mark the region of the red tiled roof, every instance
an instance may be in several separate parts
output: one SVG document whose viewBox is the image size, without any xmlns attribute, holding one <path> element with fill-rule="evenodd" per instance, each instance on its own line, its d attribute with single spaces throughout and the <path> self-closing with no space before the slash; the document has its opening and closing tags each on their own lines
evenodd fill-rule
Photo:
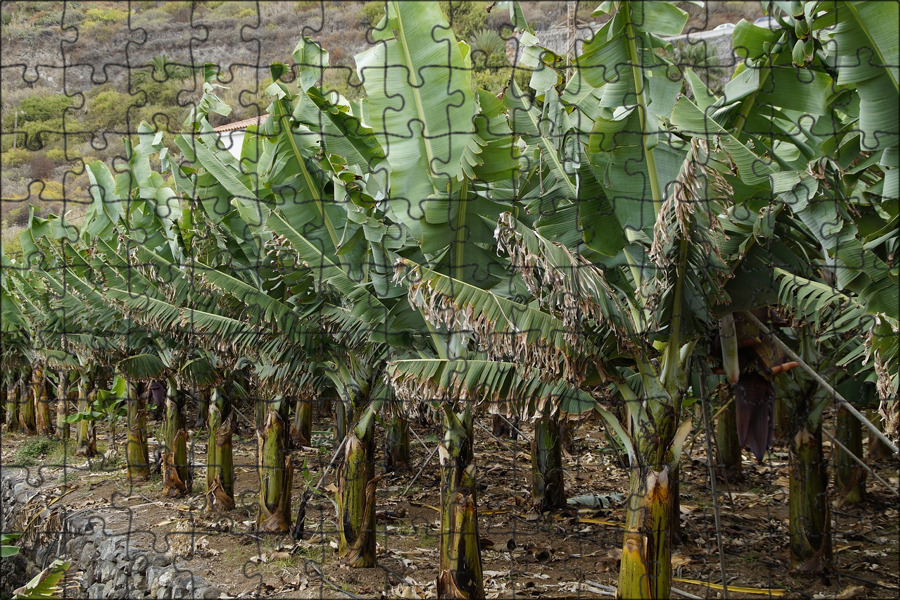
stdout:
<svg viewBox="0 0 900 600">
<path fill-rule="evenodd" d="M 233 131 L 241 129 L 245 129 L 249 126 L 254 125 L 262 125 L 266 120 L 269 114 L 264 114 L 258 117 L 253 117 L 239 121 L 226 124 L 214 128 L 214 131 L 221 132 Z"/>
</svg>

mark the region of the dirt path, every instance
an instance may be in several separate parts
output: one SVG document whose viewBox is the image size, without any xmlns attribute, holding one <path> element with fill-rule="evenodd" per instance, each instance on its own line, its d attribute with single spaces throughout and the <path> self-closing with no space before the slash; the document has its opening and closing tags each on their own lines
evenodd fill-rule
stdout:
<svg viewBox="0 0 900 600">
<path fill-rule="evenodd" d="M 69 511 L 89 509 L 102 518 L 111 533 L 127 533 L 130 545 L 176 556 L 175 566 L 205 576 L 232 597 L 315 598 L 322 597 L 414 598 L 433 597 L 438 560 L 440 475 L 436 453 L 410 487 L 411 481 L 433 449 L 439 430 L 414 427 L 424 442 L 412 441 L 413 470 L 384 478 L 378 490 L 378 568 L 349 570 L 336 559 L 335 509 L 328 497 L 312 497 L 307 508 L 306 539 L 295 543 L 289 536 L 260 535 L 255 529 L 256 475 L 256 440 L 247 435 L 234 439 L 237 509 L 224 514 L 205 514 L 202 492 L 175 501 L 161 497 L 159 477 L 131 486 L 119 460 L 70 462 L 65 469 L 52 465 L 49 457 L 40 455 L 29 469 L 30 480 L 66 496 L 61 500 Z M 486 594 L 491 598 L 522 597 L 608 597 L 616 584 L 624 514 L 621 492 L 626 489 L 627 470 L 619 467 L 596 420 L 580 425 L 574 454 L 565 454 L 567 497 L 597 494 L 602 504 L 594 508 L 572 505 L 554 514 L 539 515 L 530 511 L 530 456 L 527 442 L 495 438 L 476 427 L 476 455 L 479 461 L 479 512 Z M 895 498 L 872 483 L 868 500 L 858 507 L 833 511 L 836 573 L 829 578 L 794 576 L 789 571 L 787 520 L 787 453 L 777 446 L 762 466 L 745 457 L 745 482 L 737 485 L 720 482 L 722 545 L 731 597 L 757 597 L 768 590 L 788 598 L 892 598 L 898 594 L 898 506 Z M 683 459 L 681 497 L 682 529 L 680 542 L 674 549 L 675 587 L 700 597 L 720 597 L 720 590 L 690 582 L 722 583 L 704 440 L 701 434 Z M 295 466 L 306 464 L 309 480 L 315 481 L 335 450 L 329 432 L 314 435 L 315 449 L 294 452 Z M 2 462 L 5 472 L 15 465 L 24 445 L 35 443 L 18 434 L 2 436 Z M 194 437 L 195 492 L 201 492 L 204 480 L 205 434 Z M 304 478 L 297 469 L 293 494 L 294 512 L 298 506 Z M 897 473 L 888 463 L 877 467 L 882 476 L 897 486 Z M 330 472 L 321 488 L 333 490 L 333 476 Z"/>
</svg>

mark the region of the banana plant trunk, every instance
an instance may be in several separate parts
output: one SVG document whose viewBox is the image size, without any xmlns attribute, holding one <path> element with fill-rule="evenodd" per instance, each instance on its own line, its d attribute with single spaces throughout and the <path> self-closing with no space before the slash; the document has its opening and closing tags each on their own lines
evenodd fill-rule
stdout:
<svg viewBox="0 0 900 600">
<path fill-rule="evenodd" d="M 235 507 L 234 492 L 234 478 L 232 440 L 232 421 L 233 415 L 230 402 L 220 388 L 216 387 L 212 392 L 210 399 L 208 418 L 208 429 L 209 435 L 207 461 L 207 511 L 219 510 L 230 511 Z"/>
<path fill-rule="evenodd" d="M 790 549 L 792 570 L 805 573 L 819 573 L 830 569 L 832 554 L 830 527 L 830 511 L 827 490 L 828 483 L 826 465 L 822 449 L 821 425 L 812 431 L 805 425 L 792 437 L 790 448 L 789 514 Z"/>
<path fill-rule="evenodd" d="M 265 428 L 268 412 L 270 408 L 269 404 L 262 398 L 257 398 L 255 405 L 255 425 L 257 432 Z"/>
<path fill-rule="evenodd" d="M 67 441 L 70 437 L 70 428 L 67 421 L 68 405 L 68 397 L 69 389 L 67 371 L 60 370 L 57 390 L 56 407 L 56 429 L 59 436 L 63 441 Z"/>
<path fill-rule="evenodd" d="M 467 405 L 459 414 L 445 404 L 443 417 L 444 425 L 444 439 L 439 449 L 441 468 L 441 526 L 440 567 L 437 583 L 437 598 L 480 599 L 485 597 L 479 539 L 476 497 L 477 484 L 473 445 L 474 435 L 472 410 Z"/>
<path fill-rule="evenodd" d="M 33 398 L 35 410 L 35 420 L 37 433 L 44 435 L 53 435 L 53 421 L 50 410 L 49 401 L 44 374 L 42 365 L 33 369 L 32 374 L 32 382 Z"/>
<path fill-rule="evenodd" d="M 199 390 L 197 398 L 197 415 L 194 426 L 194 429 L 199 430 L 207 426 L 208 422 L 208 414 L 210 402 L 210 391 L 207 387 L 203 389 Z"/>
<path fill-rule="evenodd" d="M 21 429 L 28 435 L 32 435 L 36 433 L 36 425 L 35 404 L 33 400 L 32 393 L 29 389 L 27 381 L 30 377 L 30 371 L 26 371 L 19 383 L 20 390 L 19 394 L 20 406 L 19 416 Z"/>
<path fill-rule="evenodd" d="M 274 403 L 269 408 L 263 428 L 257 431 L 259 458 L 260 496 L 259 502 L 258 527 L 261 531 L 276 532 L 289 532 L 291 528 L 291 493 L 293 478 L 293 464 L 288 450 L 289 432 L 286 423 L 287 402 L 282 401 Z"/>
<path fill-rule="evenodd" d="M 294 448 L 308 447 L 311 446 L 312 423 L 312 402 L 298 398 L 295 404 L 295 410 L 293 422 L 291 428 L 291 441 Z"/>
<path fill-rule="evenodd" d="M 184 396 L 178 392 L 177 385 L 174 378 L 169 377 L 167 388 L 165 434 L 165 447 L 163 461 L 163 493 L 170 497 L 180 497 L 190 492 L 192 482 L 187 450 L 187 434 L 184 411 Z"/>
<path fill-rule="evenodd" d="M 94 421 L 89 419 L 83 419 L 77 422 L 76 431 L 76 454 L 85 456 L 89 458 L 97 455 L 96 438 L 96 433 Z M 91 409 L 95 396 L 95 391 L 91 387 L 89 392 L 90 378 L 84 373 L 80 379 L 78 386 L 78 401 L 77 408 L 79 413 L 86 413 Z"/>
<path fill-rule="evenodd" d="M 738 482 L 743 480 L 742 455 L 737 430 L 736 406 L 734 400 L 728 400 L 727 404 L 721 410 L 717 419 L 715 432 L 719 474 L 723 476 L 728 482 Z"/>
<path fill-rule="evenodd" d="M 784 398 L 780 395 L 776 395 L 773 418 L 774 422 L 773 440 L 780 444 L 787 444 L 790 438 L 791 424 L 791 410 Z"/>
<path fill-rule="evenodd" d="M 343 452 L 343 459 L 337 475 L 338 484 L 339 555 L 349 567 L 362 568 L 374 567 L 376 563 L 376 542 L 375 519 L 376 487 L 378 479 L 374 477 L 375 452 L 375 421 L 373 413 L 362 406 L 358 406 L 356 413 L 360 415 L 359 421 L 348 430 Z"/>
<path fill-rule="evenodd" d="M 7 432 L 13 432 L 19 430 L 19 403 L 18 382 L 10 378 L 7 380 L 6 399 L 6 416 Z"/>
<path fill-rule="evenodd" d="M 617 598 L 646 599 L 669 598 L 671 591 L 671 553 L 675 491 L 672 485 L 673 473 L 667 465 L 658 470 L 646 465 L 640 465 L 633 468 L 630 477 L 630 489 L 625 526 L 625 537 L 620 570 Z"/>
<path fill-rule="evenodd" d="M 127 384 L 127 426 L 126 457 L 129 479 L 132 483 L 139 478 L 145 480 L 149 479 L 150 475 L 149 455 L 146 432 L 147 416 L 146 403 L 143 396 L 139 394 L 136 383 L 130 380 Z"/>
<path fill-rule="evenodd" d="M 562 449 L 559 423 L 556 415 L 543 417 L 534 424 L 534 435 L 531 446 L 532 462 L 532 496 L 534 509 L 541 513 L 565 507 L 566 499 L 564 484 L 564 472 L 562 462 Z"/>
<path fill-rule="evenodd" d="M 839 504 L 843 506 L 851 506 L 864 500 L 866 496 L 866 483 L 867 473 L 865 469 L 845 451 L 836 447 L 835 452 L 836 467 L 835 472 L 835 486 Z M 857 457 L 863 457 L 862 430 L 862 423 L 843 406 L 838 409 L 837 420 L 837 440 Z"/>
<path fill-rule="evenodd" d="M 410 442 L 409 419 L 403 414 L 394 414 L 387 424 L 385 442 L 385 472 L 396 472 L 409 470 L 411 465 L 410 454 Z"/>
<path fill-rule="evenodd" d="M 877 461 L 891 459 L 893 456 L 889 448 L 876 436 L 873 433 L 869 432 L 867 437 L 868 441 L 868 447 L 867 458 L 871 461 Z M 876 409 L 870 408 L 866 410 L 866 416 L 869 421 L 876 425 L 880 431 L 884 431 L 883 421 L 881 416 Z"/>
<path fill-rule="evenodd" d="M 334 440 L 335 444 L 340 444 L 346 436 L 350 420 L 352 418 L 351 411 L 343 399 L 336 399 L 334 404 L 335 435 Z"/>
</svg>

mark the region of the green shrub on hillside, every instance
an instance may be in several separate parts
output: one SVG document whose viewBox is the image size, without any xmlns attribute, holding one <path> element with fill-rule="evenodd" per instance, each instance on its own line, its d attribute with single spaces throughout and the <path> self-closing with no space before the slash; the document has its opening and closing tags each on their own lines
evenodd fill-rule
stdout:
<svg viewBox="0 0 900 600">
<path fill-rule="evenodd" d="M 18 128 L 18 145 L 28 150 L 35 151 L 46 150 L 61 145 L 67 132 L 74 132 L 82 128 L 77 126 L 77 122 L 73 119 L 67 119 L 64 127 L 63 118 L 59 117 L 40 121 L 20 122 Z"/>
<path fill-rule="evenodd" d="M 129 11 L 110 7 L 111 8 L 90 8 L 84 13 L 86 21 L 101 22 L 107 23 L 112 22 L 126 21 L 128 16 L 128 12 Z"/>
<path fill-rule="evenodd" d="M 22 165 L 29 161 L 33 153 L 23 148 L 12 148 L 0 154 L 0 165 L 5 168 L 14 168 Z"/>
<path fill-rule="evenodd" d="M 468 39 L 485 27 L 488 14 L 486 10 L 490 3 L 482 1 L 458 2 L 450 2 L 442 0 L 440 4 L 441 10 L 447 17 L 454 32 L 459 39 Z"/>
<path fill-rule="evenodd" d="M 144 120 L 157 130 L 161 130 L 173 133 L 181 131 L 183 122 L 191 108 L 168 104 L 149 104 L 133 111 L 132 123 L 139 123 Z"/>
<path fill-rule="evenodd" d="M 134 96 L 120 92 L 107 86 L 89 100 L 86 122 L 94 129 L 100 129 L 124 131 L 127 121 L 129 109 L 140 101 Z"/>
<path fill-rule="evenodd" d="M 375 28 L 384 15 L 385 2 L 381 1 L 373 1 L 365 3 L 361 15 L 361 22 Z"/>
<path fill-rule="evenodd" d="M 52 148 L 46 151 L 47 158 L 56 163 L 63 163 L 69 161 L 66 157 L 66 153 L 64 148 Z"/>
<path fill-rule="evenodd" d="M 20 124 L 24 121 L 43 121 L 61 118 L 64 110 L 69 107 L 75 105 L 75 99 L 65 95 L 35 95 L 21 100 L 18 107 L 18 120 Z"/>
<path fill-rule="evenodd" d="M 193 3 L 190 1 L 172 1 L 168 2 L 164 2 L 162 5 L 162 9 L 168 13 L 173 14 L 184 9 L 191 9 Z"/>
</svg>

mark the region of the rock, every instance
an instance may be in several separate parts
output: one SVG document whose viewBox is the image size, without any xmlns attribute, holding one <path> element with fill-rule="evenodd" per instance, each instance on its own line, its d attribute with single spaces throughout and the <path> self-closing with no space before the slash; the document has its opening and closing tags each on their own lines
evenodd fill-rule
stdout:
<svg viewBox="0 0 900 600">
<path fill-rule="evenodd" d="M 12 493 L 13 497 L 17 497 L 26 490 L 27 490 L 28 486 L 25 482 L 20 482 L 15 484 L 12 488 Z"/>
<path fill-rule="evenodd" d="M 222 594 L 221 590 L 217 586 L 199 587 L 199 585 L 194 594 L 194 598 L 198 600 L 202 599 L 205 600 L 211 600 L 218 599 Z"/>
<path fill-rule="evenodd" d="M 150 564 L 158 566 L 167 566 L 171 563 L 171 559 L 163 554 L 157 554 L 150 559 Z"/>
<path fill-rule="evenodd" d="M 147 569 L 147 580 L 149 583 L 149 590 L 152 594 L 156 594 L 160 587 L 159 579 L 162 572 L 162 568 L 156 566 L 152 566 Z"/>
<path fill-rule="evenodd" d="M 12 596 L 12 592 L 19 587 L 25 584 L 28 580 L 26 576 L 26 558 L 22 553 L 0 560 L 0 596 L 7 598 Z"/>
<path fill-rule="evenodd" d="M 89 587 L 87 595 L 88 598 L 98 598 L 102 597 L 102 592 L 104 588 L 104 584 L 96 583 Z"/>
<path fill-rule="evenodd" d="M 131 564 L 131 572 L 134 574 L 142 574 L 146 572 L 149 564 L 149 560 L 145 554 L 138 554 L 133 560 Z"/>
<path fill-rule="evenodd" d="M 100 549 L 100 560 L 105 563 L 112 562 L 116 551 L 115 545 L 112 541 L 108 541 L 101 544 Z"/>
<path fill-rule="evenodd" d="M 173 569 L 169 569 L 162 572 L 159 577 L 158 582 L 160 587 L 170 587 L 175 578 L 176 573 Z"/>
<path fill-rule="evenodd" d="M 94 555 L 95 547 L 92 542 L 88 542 L 84 544 L 79 559 L 80 564 L 86 567 L 92 564 L 94 559 Z"/>
</svg>

